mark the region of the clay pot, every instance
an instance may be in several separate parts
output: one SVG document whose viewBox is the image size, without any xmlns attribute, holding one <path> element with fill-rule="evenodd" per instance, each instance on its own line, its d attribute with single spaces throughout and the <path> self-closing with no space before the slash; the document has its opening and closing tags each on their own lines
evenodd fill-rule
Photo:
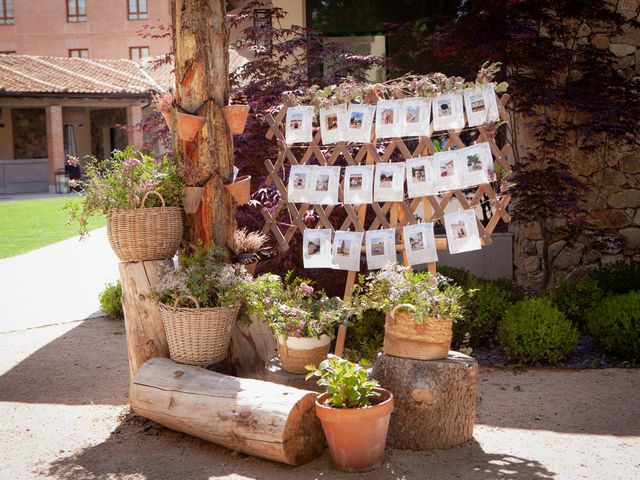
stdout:
<svg viewBox="0 0 640 480">
<path fill-rule="evenodd" d="M 258 263 L 258 261 L 254 261 L 254 262 L 244 265 L 248 273 L 252 275 L 255 275 L 256 268 Z"/>
<path fill-rule="evenodd" d="M 204 190 L 204 187 L 185 187 L 183 202 L 183 206 L 184 210 L 187 214 L 195 214 L 199 207 Z"/>
<path fill-rule="evenodd" d="M 205 117 L 180 112 L 176 112 L 176 116 L 178 132 L 180 139 L 187 141 L 192 141 L 205 123 Z"/>
<path fill-rule="evenodd" d="M 285 338 L 283 335 L 277 335 L 277 348 L 281 362 L 281 366 L 284 371 L 297 374 L 305 374 L 309 372 L 305 367 L 308 365 L 318 366 L 320 362 L 327 358 L 329 351 L 331 340 L 330 336 L 322 334 L 320 338 L 312 337 L 303 337 L 299 338 L 290 336 Z"/>
<path fill-rule="evenodd" d="M 243 134 L 247 119 L 250 107 L 247 105 L 227 105 L 222 108 L 223 114 L 233 136 L 234 135 Z"/>
<path fill-rule="evenodd" d="M 380 465 L 384 460 L 386 441 L 390 417 L 393 407 L 393 395 L 388 390 L 376 389 L 382 395 L 378 398 L 380 403 L 368 407 L 354 408 L 335 408 L 325 405 L 325 401 L 329 396 L 328 392 L 318 396 L 315 402 L 315 411 L 322 424 L 333 462 L 338 469 L 345 471 L 354 472 L 370 470 Z"/>
<path fill-rule="evenodd" d="M 247 203 L 250 199 L 250 184 L 251 176 L 245 175 L 237 178 L 235 182 L 225 185 L 225 187 L 229 192 L 235 201 L 239 204 L 243 204 Z"/>
<path fill-rule="evenodd" d="M 171 129 L 173 125 L 174 113 L 173 109 L 170 111 L 162 111 L 160 112 L 162 115 L 169 129 Z"/>
</svg>

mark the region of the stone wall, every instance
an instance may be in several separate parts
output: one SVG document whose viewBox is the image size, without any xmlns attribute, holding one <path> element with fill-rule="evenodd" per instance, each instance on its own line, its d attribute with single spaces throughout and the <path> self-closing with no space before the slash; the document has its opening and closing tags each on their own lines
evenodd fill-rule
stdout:
<svg viewBox="0 0 640 480">
<path fill-rule="evenodd" d="M 615 230 L 622 238 L 626 245 L 600 252 L 590 248 L 587 240 L 579 239 L 573 246 L 566 246 L 560 235 L 551 246 L 551 255 L 560 251 L 554 265 L 554 279 L 577 277 L 600 265 L 626 259 L 640 260 L 640 149 L 610 145 L 605 155 L 600 152 L 590 154 L 574 151 L 569 163 L 573 173 L 590 187 L 586 205 L 589 212 L 589 220 L 597 227 Z M 586 27 L 581 33 L 580 42 L 588 42 L 600 49 L 607 49 L 617 57 L 617 65 L 620 75 L 628 80 L 640 74 L 640 30 L 627 23 L 623 27 L 623 33 L 619 35 L 596 32 Z M 515 278 L 518 283 L 529 288 L 538 289 L 542 276 L 541 265 L 542 239 L 539 229 L 535 226 L 525 227 L 514 225 L 514 256 Z M 617 4 L 619 13 L 628 21 L 640 19 L 640 0 L 620 0 Z M 528 134 L 520 129 L 518 143 L 523 149 L 535 150 L 534 142 L 527 138 Z M 628 120 L 638 122 L 637 117 Z"/>
<path fill-rule="evenodd" d="M 48 158 L 46 124 L 45 108 L 20 109 L 14 108 L 12 112 L 14 155 L 16 159 Z"/>
</svg>

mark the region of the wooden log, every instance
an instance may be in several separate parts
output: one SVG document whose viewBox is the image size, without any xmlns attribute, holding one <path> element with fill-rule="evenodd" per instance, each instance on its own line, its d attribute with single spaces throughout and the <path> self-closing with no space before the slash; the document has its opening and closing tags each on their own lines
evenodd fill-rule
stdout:
<svg viewBox="0 0 640 480">
<path fill-rule="evenodd" d="M 322 427 L 314 412 L 316 393 L 252 379 L 243 379 L 220 374 L 197 367 L 178 364 L 168 359 L 157 358 L 148 361 L 140 367 L 131 386 L 130 403 L 135 412 L 168 427 L 215 443 L 240 452 L 292 465 L 298 465 L 308 462 L 321 454 L 325 443 Z"/>
<path fill-rule="evenodd" d="M 235 372 L 237 376 L 248 378 L 264 379 L 265 371 L 265 365 L 277 354 L 274 336 L 272 331 L 268 324 L 263 320 L 258 318 L 252 318 L 252 323 L 247 326 L 235 324 L 232 331 L 231 348 L 230 355 L 228 361 L 230 369 Z"/>
<path fill-rule="evenodd" d="M 425 361 L 402 358 L 381 354 L 373 365 L 372 376 L 394 395 L 395 407 L 390 422 L 388 444 L 396 448 L 416 450 L 446 449 L 467 441 L 473 437 L 478 376 L 478 366 L 475 359 L 451 350 L 447 358 L 440 360 Z"/>
<path fill-rule="evenodd" d="M 157 284 L 161 270 L 174 267 L 171 260 L 158 260 L 156 261 L 130 262 L 123 262 L 119 264 L 120 276 L 122 291 L 122 302 L 125 320 L 125 328 L 131 381 L 140 366 L 149 359 L 157 357 L 169 357 L 169 351 L 164 328 L 157 304 L 149 298 L 153 286 Z"/>
</svg>

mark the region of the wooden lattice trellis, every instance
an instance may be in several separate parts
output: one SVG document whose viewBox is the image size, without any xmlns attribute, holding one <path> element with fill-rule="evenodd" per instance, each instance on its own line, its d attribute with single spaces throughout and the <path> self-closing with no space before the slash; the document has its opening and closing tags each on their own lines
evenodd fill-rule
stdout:
<svg viewBox="0 0 640 480">
<path fill-rule="evenodd" d="M 492 207 L 492 214 L 486 226 L 476 217 L 481 242 L 484 246 L 491 244 L 491 236 L 499 221 L 511 222 L 507 209 L 511 197 L 507 194 L 499 196 L 489 183 L 477 186 L 470 201 L 461 189 L 449 191 L 439 196 L 427 196 L 400 202 L 388 202 L 357 205 L 343 204 L 347 219 L 339 226 L 334 228 L 329 218 L 335 207 L 331 205 L 296 204 L 288 202 L 287 186 L 280 174 L 287 166 L 308 164 L 333 165 L 342 157 L 348 165 L 372 165 L 389 162 L 396 151 L 405 160 L 421 156 L 434 155 L 438 150 L 431 137 L 423 136 L 417 138 L 417 146 L 411 151 L 407 144 L 407 139 L 395 138 L 381 142 L 388 144 L 382 154 L 378 153 L 376 138 L 365 144 L 354 144 L 343 142 L 330 145 L 321 145 L 321 132 L 317 132 L 309 145 L 287 145 L 285 141 L 285 122 L 287 109 L 296 104 L 294 97 L 286 96 L 283 108 L 274 116 L 269 113 L 266 117 L 269 127 L 266 138 L 277 140 L 280 146 L 278 157 L 275 164 L 268 160 L 264 161 L 268 174 L 264 185 L 275 187 L 282 197 L 272 211 L 262 209 L 265 220 L 264 232 L 273 234 L 281 251 L 287 250 L 294 235 L 308 228 L 303 221 L 304 214 L 312 205 L 319 218 L 316 228 L 362 231 L 396 227 L 400 228 L 400 241 L 396 241 L 396 252 L 402 252 L 406 262 L 401 227 L 417 223 L 416 211 L 422 204 L 424 221 L 429 222 L 443 219 L 445 209 L 454 197 L 463 209 L 474 209 L 482 202 L 485 195 Z M 435 135 L 448 137 L 444 151 L 467 146 L 460 137 L 463 131 L 476 130 L 476 143 L 488 142 L 495 161 L 506 171 L 511 170 L 507 158 L 512 148 L 507 143 L 499 149 L 491 124 L 457 130 L 449 130 Z M 496 97 L 500 118 L 507 122 L 508 116 L 505 106 L 510 95 L 505 94 Z M 342 355 L 346 330 L 341 326 L 337 339 L 336 354 Z M 345 296 L 349 296 L 352 291 L 357 272 L 348 271 Z M 278 220 L 286 208 L 291 220 L 283 231 Z M 436 238 L 437 250 L 445 250 L 447 246 L 446 238 Z M 369 225 L 364 224 L 368 205 L 375 215 Z M 343 201 L 343 181 L 339 187 L 339 201 Z M 427 265 L 432 274 L 437 270 L 434 262 Z M 293 151 L 304 149 L 303 156 L 299 159 Z M 330 155 L 326 157 L 321 150 L 329 151 Z"/>
</svg>

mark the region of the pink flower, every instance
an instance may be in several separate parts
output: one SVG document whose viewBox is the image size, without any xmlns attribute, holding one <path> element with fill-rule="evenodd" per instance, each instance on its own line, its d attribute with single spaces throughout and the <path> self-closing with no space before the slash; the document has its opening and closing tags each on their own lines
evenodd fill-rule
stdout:
<svg viewBox="0 0 640 480">
<path fill-rule="evenodd" d="M 129 157 L 122 162 L 122 168 L 124 172 L 132 171 L 133 170 L 141 163 L 140 160 L 134 157 Z"/>
<path fill-rule="evenodd" d="M 301 283 L 299 286 L 300 289 L 304 294 L 309 295 L 313 293 L 314 292 L 314 288 L 311 286 L 305 283 Z"/>
<path fill-rule="evenodd" d="M 71 155 L 68 155 L 67 158 L 67 164 L 73 167 L 78 167 L 80 163 L 80 162 L 79 158 Z"/>
</svg>

